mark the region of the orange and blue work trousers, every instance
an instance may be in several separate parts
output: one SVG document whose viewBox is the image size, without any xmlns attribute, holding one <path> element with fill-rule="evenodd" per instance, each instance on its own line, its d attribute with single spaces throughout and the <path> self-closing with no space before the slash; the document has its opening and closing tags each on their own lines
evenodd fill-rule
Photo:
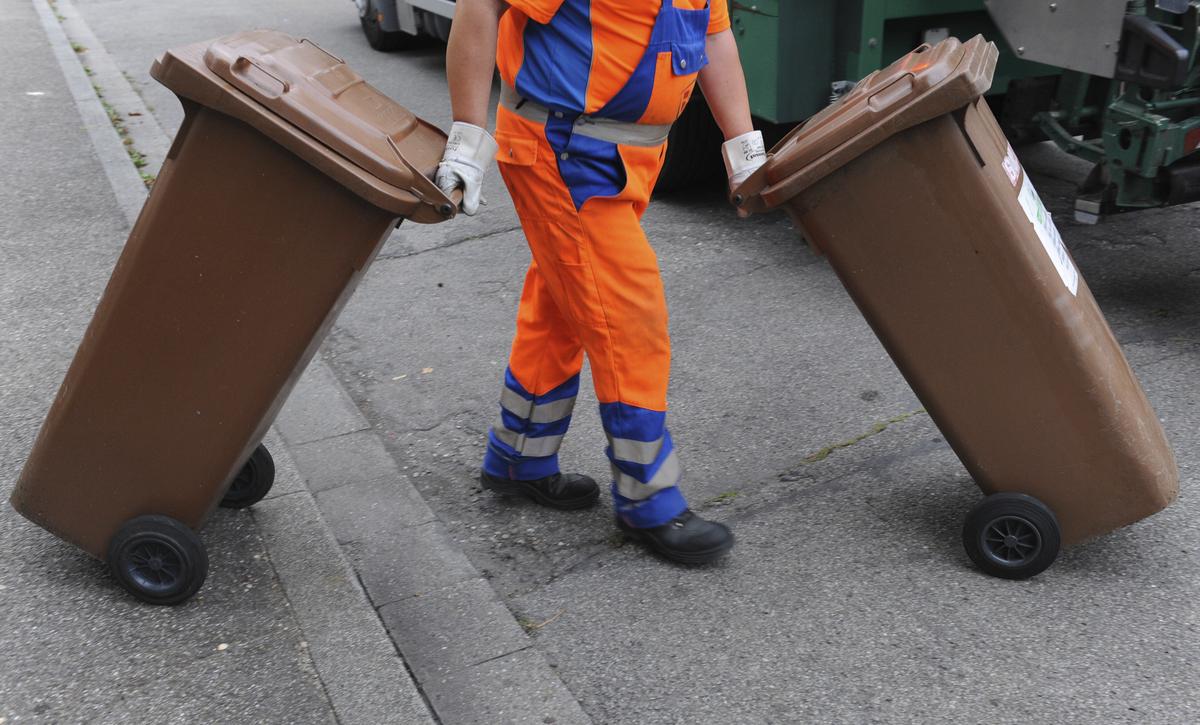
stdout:
<svg viewBox="0 0 1200 725">
<path fill-rule="evenodd" d="M 532 252 L 519 307 L 516 328 L 501 398 L 500 421 L 490 429 L 483 468 L 491 476 L 530 481 L 558 473 L 558 449 L 568 429 L 580 383 L 583 354 L 587 354 L 606 436 L 616 511 L 629 525 L 646 528 L 664 524 L 688 508 L 679 486 L 681 466 L 665 422 L 670 359 L 666 301 L 656 256 L 639 224 L 666 154 L 665 140 L 645 132 L 654 125 L 666 129 L 686 103 L 700 68 L 705 64 L 704 41 L 710 22 L 709 9 L 676 9 L 673 0 L 662 0 L 641 56 L 620 88 L 602 102 L 590 98 L 597 72 L 593 59 L 571 51 L 590 46 L 588 3 L 565 0 L 543 25 L 518 16 L 501 37 L 515 36 L 521 25 L 521 63 L 500 57 L 509 103 L 501 103 L 497 119 L 498 162 Z M 597 133 L 596 124 L 605 125 L 610 133 Z M 591 5 L 592 16 L 603 8 Z"/>
<path fill-rule="evenodd" d="M 613 497 L 618 513 L 635 526 L 656 526 L 680 515 L 687 506 L 678 488 L 680 464 L 665 423 L 670 357 L 666 302 L 657 259 L 639 223 L 661 166 L 664 147 L 619 147 L 628 179 L 623 190 L 613 196 L 591 197 L 577 209 L 557 165 L 562 152 L 553 150 L 543 129 L 501 107 L 496 134 L 501 172 L 513 199 L 532 253 L 518 310 L 517 327 L 501 397 L 501 421 L 491 429 L 483 468 L 491 475 L 522 480 L 537 479 L 558 472 L 557 450 L 568 427 L 579 387 L 584 351 L 588 354 L 613 476 Z"/>
</svg>

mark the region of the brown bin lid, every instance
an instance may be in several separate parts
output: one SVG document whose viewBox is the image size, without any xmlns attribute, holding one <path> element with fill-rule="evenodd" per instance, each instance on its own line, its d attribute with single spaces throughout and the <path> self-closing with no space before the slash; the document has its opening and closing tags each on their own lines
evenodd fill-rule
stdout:
<svg viewBox="0 0 1200 725">
<path fill-rule="evenodd" d="M 168 51 L 156 61 L 150 74 L 177 94 L 244 120 L 301 156 L 372 203 L 418 221 L 438 221 L 454 216 L 455 204 L 427 177 L 435 170 L 445 145 L 445 135 L 367 83 L 339 58 L 306 39 L 298 39 L 278 31 L 256 29 Z"/>
<path fill-rule="evenodd" d="M 950 37 L 934 46 L 923 45 L 891 65 L 864 78 L 849 93 L 795 129 L 771 150 L 766 163 L 739 188 L 735 203 L 747 211 L 756 212 L 776 207 L 900 131 L 967 105 L 990 87 L 998 53 L 994 44 L 977 35 L 966 43 Z"/>
</svg>

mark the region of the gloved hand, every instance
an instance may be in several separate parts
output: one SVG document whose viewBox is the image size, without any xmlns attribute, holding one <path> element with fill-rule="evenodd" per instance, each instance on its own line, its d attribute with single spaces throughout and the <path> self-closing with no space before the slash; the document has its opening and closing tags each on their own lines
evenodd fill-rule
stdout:
<svg viewBox="0 0 1200 725">
<path fill-rule="evenodd" d="M 448 195 L 457 188 L 463 188 L 462 211 L 468 215 L 475 215 L 480 204 L 483 178 L 498 149 L 497 143 L 485 129 L 463 122 L 453 122 L 442 158 L 436 173 L 435 182 L 442 191 Z"/>
<path fill-rule="evenodd" d="M 721 148 L 727 172 L 730 191 L 735 191 L 747 177 L 764 164 L 766 160 L 766 151 L 761 131 L 752 131 L 726 141 Z"/>
</svg>

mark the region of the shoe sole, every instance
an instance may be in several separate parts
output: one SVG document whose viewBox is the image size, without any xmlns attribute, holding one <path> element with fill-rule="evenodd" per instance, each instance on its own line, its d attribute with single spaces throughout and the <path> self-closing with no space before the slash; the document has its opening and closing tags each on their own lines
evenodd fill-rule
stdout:
<svg viewBox="0 0 1200 725">
<path fill-rule="evenodd" d="M 629 538 L 644 545 L 657 554 L 675 563 L 691 565 L 701 565 L 711 563 L 721 558 L 733 548 L 735 539 L 731 532 L 729 539 L 720 545 L 711 549 L 697 552 L 683 552 L 663 546 L 657 539 L 636 528 L 629 526 L 618 518 L 617 523 L 618 528 Z"/>
<path fill-rule="evenodd" d="M 599 500 L 599 489 L 595 490 L 586 496 L 574 499 L 557 499 L 547 496 L 537 489 L 520 481 L 501 481 L 490 477 L 485 474 L 480 476 L 480 481 L 483 488 L 503 495 L 524 497 L 532 500 L 541 505 L 558 510 L 577 510 L 593 506 Z"/>
</svg>

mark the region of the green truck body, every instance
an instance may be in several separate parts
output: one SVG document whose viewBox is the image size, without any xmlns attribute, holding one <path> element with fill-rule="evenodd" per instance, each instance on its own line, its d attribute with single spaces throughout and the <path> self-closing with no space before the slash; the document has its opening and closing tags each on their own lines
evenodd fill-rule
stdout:
<svg viewBox="0 0 1200 725">
<path fill-rule="evenodd" d="M 1189 3 L 1128 2 L 1121 45 L 1164 33 L 1187 64 L 1167 82 L 1101 77 L 1022 59 L 1023 48 L 1011 48 L 982 0 L 731 0 L 731 20 L 747 79 L 753 115 L 770 124 L 798 123 L 828 104 L 839 88 L 864 77 L 920 45 L 948 35 L 966 39 L 980 33 L 997 44 L 1000 55 L 990 95 L 1007 132 L 1014 141 L 1050 139 L 1065 150 L 1095 164 L 1095 170 L 1082 185 L 1076 207 L 1078 219 L 1095 222 L 1102 214 L 1200 200 L 1200 85 L 1200 71 L 1194 61 L 1198 49 L 1197 8 Z M 1046 1 L 1038 10 L 1053 12 L 1057 3 Z M 1082 39 L 1064 37 L 1064 44 Z M 1161 9 L 1172 4 L 1175 12 Z"/>
<path fill-rule="evenodd" d="M 855 81 L 901 57 L 926 40 L 926 32 L 944 28 L 949 35 L 964 39 L 980 34 L 997 42 L 1000 52 L 993 89 L 1007 88 L 1010 79 L 1057 75 L 1059 69 L 1022 60 L 1007 47 L 980 0 L 753 0 L 730 2 L 732 26 L 746 75 L 754 116 L 773 123 L 789 123 L 805 119 L 829 103 L 832 81 Z"/>
</svg>

